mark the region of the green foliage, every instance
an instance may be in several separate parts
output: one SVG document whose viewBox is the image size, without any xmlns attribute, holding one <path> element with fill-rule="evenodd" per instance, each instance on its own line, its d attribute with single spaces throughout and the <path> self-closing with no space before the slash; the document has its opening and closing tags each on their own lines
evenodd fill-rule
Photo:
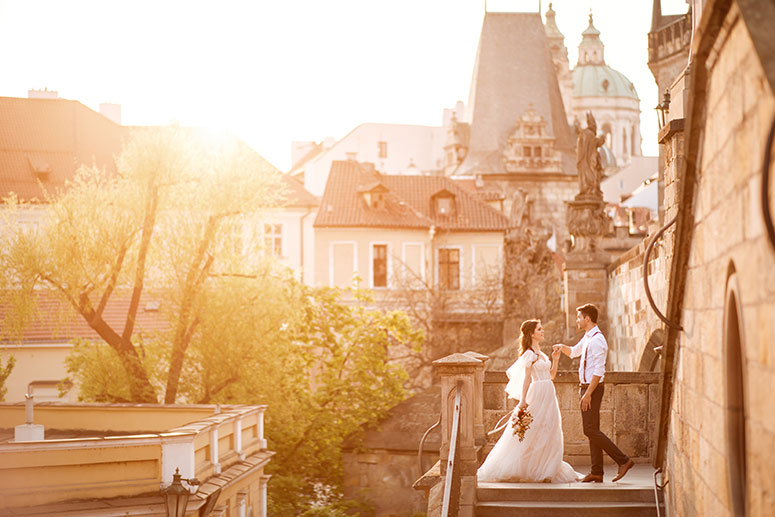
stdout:
<svg viewBox="0 0 775 517">
<path fill-rule="evenodd" d="M 419 346 L 422 336 L 412 328 L 406 314 L 369 309 L 370 300 L 361 292 L 352 292 L 356 303 L 344 303 L 341 291 L 303 286 L 291 277 L 267 266 L 255 279 L 222 277 L 206 292 L 209 310 L 198 325 L 185 359 L 180 387 L 181 399 L 186 402 L 268 404 L 265 428 L 270 450 L 277 452 L 267 468 L 272 477 L 269 494 L 272 515 L 345 515 L 347 511 L 369 512 L 363 502 L 343 501 L 341 448 L 346 438 L 359 432 L 363 424 L 374 423 L 405 396 L 406 372 L 388 361 L 389 346 Z M 104 346 L 79 343 L 67 361 L 73 379 L 81 385 L 81 397 L 87 400 L 122 400 L 127 394 L 116 352 Z M 142 344 L 144 364 L 153 385 L 163 385 L 167 374 L 165 348 L 150 340 Z"/>
<path fill-rule="evenodd" d="M 12 372 L 15 365 L 16 360 L 14 356 L 9 356 L 4 367 L 2 364 L 2 358 L 0 358 L 0 401 L 4 401 L 7 392 L 7 388 L 5 385 L 6 381 Z"/>
<path fill-rule="evenodd" d="M 0 294 L 6 312 L 0 327 L 4 333 L 20 335 L 25 325 L 35 316 L 40 293 L 57 297 L 61 305 L 83 320 L 112 348 L 125 374 L 116 377 L 129 385 L 117 390 L 96 386 L 84 396 L 157 403 L 162 392 L 166 403 L 176 402 L 185 355 L 199 322 L 210 316 L 207 293 L 213 291 L 222 275 L 251 275 L 257 261 L 246 260 L 246 254 L 259 255 L 258 250 L 234 246 L 234 231 L 260 227 L 261 211 L 277 205 L 283 192 L 279 172 L 254 152 L 234 138 L 214 138 L 200 131 L 175 128 L 136 130 L 117 159 L 116 175 L 94 168 L 82 167 L 64 191 L 48 195 L 45 211 L 12 198 L 6 200 L 7 225 L 0 235 Z M 135 327 L 141 299 L 151 290 L 164 293 L 164 310 L 170 324 L 167 335 L 158 337 L 165 343 L 168 373 L 164 385 L 154 385 L 145 366 L 146 359 Z M 118 299 L 129 304 L 124 321 L 114 321 L 104 315 L 106 307 Z M 40 225 L 33 229 L 19 225 L 20 215 L 38 211 Z"/>
<path fill-rule="evenodd" d="M 127 372 L 123 367 L 116 351 L 104 343 L 81 339 L 72 340 L 74 347 L 65 359 L 65 366 L 69 375 L 60 385 L 65 391 L 74 384 L 79 385 L 78 401 L 112 403 L 131 402 L 130 385 Z M 150 340 L 137 343 L 143 367 L 155 388 L 159 390 L 165 385 L 168 360 L 168 349 L 160 340 Z"/>
</svg>

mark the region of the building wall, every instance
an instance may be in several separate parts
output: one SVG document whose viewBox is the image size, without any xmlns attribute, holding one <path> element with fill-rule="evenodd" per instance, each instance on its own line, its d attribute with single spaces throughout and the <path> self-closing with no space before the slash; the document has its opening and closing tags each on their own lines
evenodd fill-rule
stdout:
<svg viewBox="0 0 775 517">
<path fill-rule="evenodd" d="M 24 401 L 30 383 L 44 381 L 61 381 L 68 375 L 65 366 L 65 358 L 72 348 L 72 344 L 62 343 L 56 344 L 32 344 L 12 345 L 4 344 L 0 345 L 0 356 L 4 366 L 11 355 L 16 358 L 16 362 L 14 368 L 6 381 L 7 392 L 5 398 L 5 402 L 19 402 Z M 36 401 L 48 401 L 57 400 L 71 402 L 76 402 L 78 389 L 72 389 L 60 399 L 57 388 L 49 386 L 44 388 L 39 384 L 33 387 L 33 395 Z"/>
<path fill-rule="evenodd" d="M 333 161 L 350 159 L 365 163 L 373 163 L 379 172 L 387 174 L 419 174 L 442 170 L 444 166 L 444 151 L 447 129 L 443 127 L 405 125 L 401 124 L 362 124 L 332 146 L 299 168 L 292 170 L 291 174 L 295 175 L 303 172 L 305 188 L 314 195 L 322 196 Z M 379 141 L 386 144 L 386 152 L 381 155 Z"/>
<path fill-rule="evenodd" d="M 388 287 L 400 287 L 399 277 L 402 264 L 412 262 L 407 254 L 420 247 L 423 266 L 416 274 L 430 284 L 436 280 L 437 249 L 447 247 L 460 249 L 460 281 L 461 289 L 471 288 L 476 281 L 483 261 L 490 261 L 502 255 L 503 232 L 456 232 L 434 231 L 433 235 L 426 229 L 414 230 L 367 228 L 316 228 L 315 249 L 316 264 L 315 277 L 318 286 L 350 287 L 355 271 L 360 276 L 360 287 L 372 287 L 373 270 L 371 250 L 373 244 L 388 244 Z"/>
<path fill-rule="evenodd" d="M 261 220 L 254 223 L 258 225 L 271 224 L 280 224 L 282 228 L 282 254 L 277 257 L 280 263 L 293 270 L 297 279 L 308 285 L 314 285 L 315 266 L 314 261 L 314 230 L 313 225 L 317 212 L 316 208 L 309 209 L 301 208 L 287 208 L 279 210 L 274 210 L 262 215 Z M 247 232 L 253 235 L 262 235 L 263 227 L 258 227 L 255 232 Z"/>
<path fill-rule="evenodd" d="M 732 473 L 737 447 L 726 424 L 735 409 L 728 392 L 741 382 L 744 395 L 745 439 L 748 515 L 771 515 L 775 504 L 775 488 L 771 462 L 775 436 L 775 415 L 771 397 L 775 384 L 775 281 L 774 254 L 764 234 L 760 203 L 761 165 L 765 136 L 775 113 L 775 100 L 737 6 L 733 3 L 709 58 L 704 137 L 700 141 L 699 157 L 687 157 L 699 160 L 695 195 L 694 228 L 684 295 L 682 323 L 685 330 L 680 335 L 667 452 L 668 475 L 673 481 L 667 486 L 669 506 L 673 515 L 735 515 L 729 483 L 740 478 Z M 724 323 L 733 312 L 726 302 L 729 292 L 737 293 L 741 308 L 739 318 L 742 371 L 729 371 L 735 344 L 725 340 Z"/>
</svg>

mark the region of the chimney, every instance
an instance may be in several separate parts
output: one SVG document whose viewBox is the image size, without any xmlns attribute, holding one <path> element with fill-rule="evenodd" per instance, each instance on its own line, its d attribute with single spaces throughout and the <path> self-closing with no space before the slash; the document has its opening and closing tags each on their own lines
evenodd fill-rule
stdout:
<svg viewBox="0 0 775 517">
<path fill-rule="evenodd" d="M 31 393 L 25 394 L 25 406 L 26 424 L 16 425 L 14 431 L 14 441 L 17 442 L 40 441 L 44 441 L 44 427 L 45 426 L 33 423 L 33 417 L 34 401 L 33 396 Z"/>
<path fill-rule="evenodd" d="M 296 164 L 313 149 L 318 145 L 313 141 L 291 141 L 291 165 L 292 167 Z"/>
<path fill-rule="evenodd" d="M 49 91 L 46 87 L 42 90 L 32 89 L 28 90 L 28 99 L 58 99 L 58 92 L 53 90 Z"/>
<path fill-rule="evenodd" d="M 99 111 L 101 114 L 117 124 L 121 126 L 121 105 L 113 103 L 101 103 L 99 106 Z"/>
</svg>

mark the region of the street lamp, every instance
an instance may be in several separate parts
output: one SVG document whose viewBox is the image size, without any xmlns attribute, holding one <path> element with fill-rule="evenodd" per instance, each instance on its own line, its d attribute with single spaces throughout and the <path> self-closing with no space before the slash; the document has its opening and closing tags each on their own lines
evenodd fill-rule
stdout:
<svg viewBox="0 0 775 517">
<path fill-rule="evenodd" d="M 164 494 L 166 507 L 167 517 L 185 517 L 186 509 L 190 495 L 196 492 L 200 483 L 196 478 L 182 479 L 179 473 L 179 468 L 176 468 L 172 484 L 164 490 Z M 181 481 L 185 481 L 189 485 L 194 487 L 194 491 L 188 491 L 190 490 L 182 485 Z"/>
<path fill-rule="evenodd" d="M 665 125 L 667 121 L 666 119 L 669 112 L 669 108 L 671 97 L 669 90 L 670 89 L 666 89 L 663 95 L 662 102 L 657 105 L 655 109 L 658 113 L 658 117 L 659 129 L 662 129 Z"/>
</svg>

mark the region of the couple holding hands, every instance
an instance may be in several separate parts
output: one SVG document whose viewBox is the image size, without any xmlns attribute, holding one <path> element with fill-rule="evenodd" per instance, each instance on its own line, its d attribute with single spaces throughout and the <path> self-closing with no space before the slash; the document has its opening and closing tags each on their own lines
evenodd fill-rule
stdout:
<svg viewBox="0 0 775 517">
<path fill-rule="evenodd" d="M 527 320 L 520 325 L 519 358 L 507 371 L 509 381 L 506 388 L 508 396 L 519 401 L 513 415 L 521 416 L 528 407 L 532 417 L 529 429 L 517 435 L 519 421 L 512 419 L 478 471 L 478 481 L 554 482 L 559 483 L 578 481 L 585 482 L 603 482 L 603 450 L 618 464 L 618 471 L 612 482 L 621 479 L 633 465 L 633 461 L 618 448 L 600 429 L 600 408 L 604 390 L 605 363 L 608 348 L 606 340 L 597 326 L 598 310 L 593 304 L 587 304 L 577 308 L 576 326 L 585 332 L 584 336 L 574 347 L 558 344 L 553 346 L 551 359 L 539 349 L 539 344 L 545 336 L 540 320 Z M 553 382 L 561 352 L 572 358 L 581 356 L 579 372 L 582 418 L 584 434 L 590 441 L 591 471 L 583 476 L 563 460 L 563 438 L 560 413 Z"/>
</svg>

